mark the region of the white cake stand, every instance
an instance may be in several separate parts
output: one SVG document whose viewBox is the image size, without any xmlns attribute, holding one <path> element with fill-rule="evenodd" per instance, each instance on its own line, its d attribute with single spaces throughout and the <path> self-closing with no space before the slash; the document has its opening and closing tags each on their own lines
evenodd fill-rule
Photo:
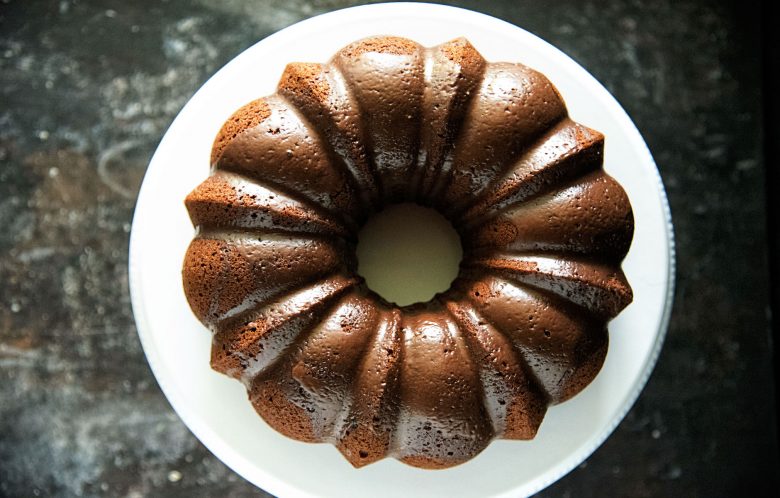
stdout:
<svg viewBox="0 0 780 498">
<path fill-rule="evenodd" d="M 672 226 L 666 197 L 656 166 L 638 130 L 614 98 L 585 69 L 551 45 L 518 27 L 479 13 L 438 5 L 397 3 L 356 7 L 327 14 L 295 24 L 252 46 L 219 71 L 194 96 L 175 119 L 153 157 L 140 192 L 131 234 L 129 271 L 132 300 L 138 331 L 149 363 L 165 395 L 187 426 L 218 458 L 249 481 L 277 496 L 390 497 L 424 496 L 428 497 L 525 496 L 541 490 L 576 467 L 606 439 L 631 407 L 646 382 L 658 356 L 668 324 L 673 291 L 674 259 Z M 561 92 L 574 119 L 606 134 L 605 169 L 623 185 L 632 203 L 636 222 L 635 238 L 623 267 L 636 295 L 633 303 L 610 324 L 610 349 L 603 368 L 595 381 L 574 399 L 550 409 L 534 441 L 495 441 L 475 459 L 449 470 L 419 470 L 389 458 L 356 471 L 332 446 L 296 442 L 276 433 L 255 414 L 242 384 L 209 370 L 210 333 L 192 316 L 182 289 L 180 267 L 193 231 L 183 204 L 184 197 L 208 175 L 210 146 L 223 121 L 242 104 L 273 92 L 285 65 L 292 61 L 325 61 L 343 45 L 363 37 L 384 34 L 409 37 L 428 47 L 464 35 L 490 61 L 519 61 L 545 73 Z"/>
</svg>

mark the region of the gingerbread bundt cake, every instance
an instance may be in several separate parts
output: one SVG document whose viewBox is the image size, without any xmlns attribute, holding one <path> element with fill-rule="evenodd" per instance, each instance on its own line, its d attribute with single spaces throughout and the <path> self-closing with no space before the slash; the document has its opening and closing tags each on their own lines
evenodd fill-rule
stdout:
<svg viewBox="0 0 780 498">
<path fill-rule="evenodd" d="M 292 63 L 285 69 L 276 94 L 246 104 L 225 123 L 212 148 L 212 174 L 185 199 L 196 232 L 183 264 L 183 285 L 194 314 L 213 332 L 212 368 L 242 381 L 257 412 L 276 430 L 300 441 L 331 442 L 357 467 L 391 456 L 416 467 L 439 468 L 457 465 L 477 455 L 493 438 L 533 439 L 549 405 L 561 402 L 581 391 L 600 370 L 608 346 L 607 322 L 632 301 L 632 292 L 619 266 L 633 238 L 633 214 L 624 189 L 602 170 L 603 135 L 569 119 L 562 97 L 544 75 L 517 63 L 489 63 L 463 38 L 428 49 L 401 37 L 376 37 L 355 42 L 339 51 L 328 64 Z M 370 214 L 396 202 L 415 202 L 439 210 L 461 235 L 464 253 L 461 271 L 450 289 L 427 302 L 399 308 L 369 290 L 356 273 L 356 233 Z"/>
</svg>

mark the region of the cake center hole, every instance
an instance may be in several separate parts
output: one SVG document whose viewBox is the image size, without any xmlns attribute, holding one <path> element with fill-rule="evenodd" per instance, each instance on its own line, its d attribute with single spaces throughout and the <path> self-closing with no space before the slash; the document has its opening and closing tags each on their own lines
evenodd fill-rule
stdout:
<svg viewBox="0 0 780 498">
<path fill-rule="evenodd" d="M 389 206 L 369 220 L 360 232 L 357 246 L 358 272 L 366 281 L 368 287 L 388 301 L 401 306 L 428 301 L 437 293 L 447 290 L 457 275 L 462 257 L 461 239 L 450 223 L 435 210 L 410 203 L 404 203 Z"/>
</svg>

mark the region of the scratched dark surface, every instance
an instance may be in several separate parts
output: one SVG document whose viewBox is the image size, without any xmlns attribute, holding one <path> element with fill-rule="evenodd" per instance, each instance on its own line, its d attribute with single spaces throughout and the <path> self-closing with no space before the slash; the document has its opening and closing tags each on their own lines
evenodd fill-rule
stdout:
<svg viewBox="0 0 780 498">
<path fill-rule="evenodd" d="M 177 112 L 207 78 L 245 48 L 281 28 L 315 14 L 354 4 L 339 0 L 206 1 L 67 1 L 0 0 L 0 496 L 255 496 L 262 493 L 220 463 L 186 429 L 162 395 L 146 363 L 135 331 L 127 284 L 127 246 L 135 198 L 149 158 Z M 604 83 L 632 116 L 656 158 L 669 194 L 678 244 L 677 294 L 668 338 L 654 375 L 631 412 L 603 447 L 572 473 L 539 495 L 546 497 L 632 496 L 667 497 L 771 496 L 777 482 L 770 477 L 777 464 L 769 321 L 759 70 L 758 13 L 744 2 L 665 1 L 505 1 L 453 3 L 497 16 L 532 31 L 565 51 Z"/>
</svg>

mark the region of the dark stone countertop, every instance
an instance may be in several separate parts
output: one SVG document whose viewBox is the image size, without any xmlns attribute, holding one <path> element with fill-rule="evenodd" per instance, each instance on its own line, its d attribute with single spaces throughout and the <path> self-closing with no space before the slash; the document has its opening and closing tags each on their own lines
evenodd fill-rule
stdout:
<svg viewBox="0 0 780 498">
<path fill-rule="evenodd" d="M 152 152 L 179 109 L 212 73 L 251 44 L 300 19 L 354 3 L 340 0 L 198 1 L 0 0 L 0 398 L 0 496 L 254 496 L 259 492 L 219 462 L 189 432 L 168 405 L 149 370 L 135 332 L 127 284 L 127 244 L 136 193 Z M 544 0 L 475 2 L 455 3 L 497 16 L 534 32 L 571 55 L 608 87 L 631 115 L 655 155 L 670 197 L 678 245 L 677 294 L 668 338 L 654 374 L 634 408 L 607 442 L 575 471 L 539 495 L 544 497 L 599 496 L 666 497 L 770 496 L 777 483 L 770 477 L 777 461 L 770 338 L 758 21 L 759 13 L 745 2 Z"/>
</svg>

